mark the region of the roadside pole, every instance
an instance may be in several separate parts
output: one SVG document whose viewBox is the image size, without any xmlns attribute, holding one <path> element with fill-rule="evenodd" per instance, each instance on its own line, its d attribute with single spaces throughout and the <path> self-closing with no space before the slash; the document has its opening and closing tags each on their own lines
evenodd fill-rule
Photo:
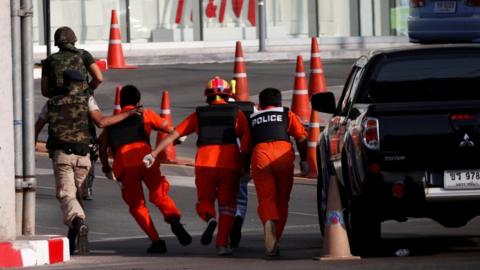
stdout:
<svg viewBox="0 0 480 270">
<path fill-rule="evenodd" d="M 265 4 L 265 0 L 258 0 L 258 13 L 259 21 L 258 26 L 259 46 L 259 51 L 261 52 L 265 52 L 266 50 L 265 42 L 266 36 L 266 29 Z"/>
<path fill-rule="evenodd" d="M 43 6 L 44 26 L 44 38 L 47 51 L 46 50 L 47 57 L 50 56 L 51 52 L 51 38 L 50 31 L 51 25 L 50 6 L 50 0 L 43 0 Z"/>
<path fill-rule="evenodd" d="M 13 112 L 12 99 L 12 55 L 11 44 L 12 40 L 11 29 L 11 14 L 10 1 L 0 1 L 0 38 L 3 42 L 0 43 L 0 66 L 4 69 L 0 73 L 0 81 L 2 81 L 2 91 L 0 91 L 0 115 L 3 115 L 0 119 L 0 128 L 3 132 L 0 132 L 0 163 L 2 166 L 0 173 L 0 242 L 15 240 L 16 235 L 15 220 L 15 190 L 14 167 Z"/>
<path fill-rule="evenodd" d="M 21 24 L 19 11 L 20 9 L 20 2 L 16 0 L 11 0 L 11 10 L 12 17 L 11 21 L 12 49 L 12 70 L 13 74 L 12 78 L 13 86 L 13 111 L 14 115 L 13 122 L 14 127 L 15 175 L 15 188 L 16 234 L 18 235 L 22 235 L 23 214 L 23 134 L 22 89 L 21 40 Z"/>
<path fill-rule="evenodd" d="M 23 231 L 23 235 L 28 236 L 35 235 L 35 203 L 36 189 L 34 143 L 34 120 L 33 67 L 33 52 L 32 29 L 32 23 L 33 11 L 32 0 L 21 0 L 21 8 L 23 12 L 21 19 L 22 41 L 22 81 L 23 103 L 23 146 L 24 152 L 23 159 L 24 179 L 23 183 L 24 191 L 24 202 Z"/>
</svg>

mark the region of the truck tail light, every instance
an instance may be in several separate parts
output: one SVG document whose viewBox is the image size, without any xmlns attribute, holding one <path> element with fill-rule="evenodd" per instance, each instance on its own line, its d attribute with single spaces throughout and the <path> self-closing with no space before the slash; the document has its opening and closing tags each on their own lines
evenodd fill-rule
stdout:
<svg viewBox="0 0 480 270">
<path fill-rule="evenodd" d="M 478 116 L 475 114 L 454 114 L 450 116 L 450 119 L 456 121 L 469 121 L 476 120 Z M 480 0 L 479 1 L 480 3 Z"/>
<path fill-rule="evenodd" d="M 425 1 L 427 0 L 410 0 L 410 6 L 413 8 L 424 7 L 425 5 Z"/>
<path fill-rule="evenodd" d="M 372 150 L 378 150 L 380 149 L 380 145 L 379 126 L 378 119 L 370 117 L 367 117 L 363 120 L 362 127 L 363 142 L 366 147 Z"/>
<path fill-rule="evenodd" d="M 378 163 L 374 163 L 370 164 L 368 168 L 368 172 L 369 172 L 373 174 L 380 174 L 381 170 L 380 164 Z"/>
<path fill-rule="evenodd" d="M 405 195 L 405 186 L 403 182 L 396 182 L 398 183 L 394 183 L 392 187 L 392 193 L 393 197 L 398 198 L 403 198 Z"/>
<path fill-rule="evenodd" d="M 480 0 L 466 0 L 465 4 L 468 6 L 470 6 L 479 7 L 480 5 Z"/>
</svg>

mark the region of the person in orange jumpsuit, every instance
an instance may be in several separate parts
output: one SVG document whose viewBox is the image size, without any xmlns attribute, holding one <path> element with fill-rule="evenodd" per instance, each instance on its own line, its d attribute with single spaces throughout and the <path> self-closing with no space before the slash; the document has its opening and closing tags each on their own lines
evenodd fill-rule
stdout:
<svg viewBox="0 0 480 270">
<path fill-rule="evenodd" d="M 102 135 L 100 152 L 103 172 L 112 180 L 118 179 L 122 187 L 122 197 L 129 207 L 130 212 L 144 232 L 148 235 L 152 242 L 151 246 L 146 251 L 150 253 L 166 253 L 166 242 L 160 238 L 145 203 L 142 181 L 148 188 L 150 202 L 157 206 L 163 215 L 165 221 L 171 225 L 171 229 L 182 245 L 188 245 L 193 240 L 180 222 L 181 214 L 172 198 L 168 196 L 169 184 L 165 176 L 161 175 L 159 162 L 155 162 L 148 170 L 143 164 L 142 157 L 151 152 L 150 135 L 152 129 L 170 133 L 174 131 L 172 126 L 151 109 L 145 109 L 143 115 L 137 115 L 110 127 Z M 122 112 L 132 110 L 139 104 L 141 95 L 137 88 L 130 84 L 122 88 L 120 96 L 120 103 Z M 107 151 L 109 146 L 112 150 L 114 157 L 112 169 L 109 165 Z"/>
<path fill-rule="evenodd" d="M 266 256 L 277 256 L 279 252 L 278 244 L 287 220 L 289 199 L 293 184 L 293 176 L 295 155 L 290 140 L 290 136 L 295 138 L 302 162 L 306 159 L 306 142 L 307 134 L 297 115 L 290 111 L 286 107 L 282 107 L 280 90 L 269 88 L 262 90 L 259 96 L 259 109 L 250 115 L 250 129 L 253 147 L 251 161 L 251 169 L 258 200 L 258 214 L 264 226 Z"/>
<path fill-rule="evenodd" d="M 207 222 L 207 226 L 201 238 L 201 243 L 206 246 L 212 241 L 213 233 L 217 225 L 215 206 L 215 200 L 218 200 L 219 215 L 216 245 L 218 255 L 228 255 L 232 253 L 229 243 L 229 233 L 233 223 L 236 207 L 236 200 L 242 168 L 243 154 L 247 154 L 250 141 L 247 118 L 236 105 L 228 104 L 227 99 L 232 96 L 229 84 L 218 76 L 209 81 L 205 90 L 208 106 L 197 107 L 196 112 L 191 114 L 175 128 L 175 132 L 161 141 L 150 155 L 145 156 L 144 161 L 146 166 L 151 165 L 159 153 L 169 144 L 181 136 L 185 136 L 194 132 L 198 134 L 197 144 L 198 148 L 195 161 L 195 180 L 198 200 L 196 206 L 198 215 Z M 241 149 L 237 143 L 237 137 L 240 141 Z"/>
</svg>

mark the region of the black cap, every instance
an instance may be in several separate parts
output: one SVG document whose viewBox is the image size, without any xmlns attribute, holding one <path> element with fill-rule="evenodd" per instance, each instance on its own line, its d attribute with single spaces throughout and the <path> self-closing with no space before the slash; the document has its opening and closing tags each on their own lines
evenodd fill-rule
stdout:
<svg viewBox="0 0 480 270">
<path fill-rule="evenodd" d="M 63 76 L 64 80 L 77 81 L 84 81 L 85 79 L 83 75 L 80 71 L 76 70 L 66 70 L 63 72 Z"/>
</svg>

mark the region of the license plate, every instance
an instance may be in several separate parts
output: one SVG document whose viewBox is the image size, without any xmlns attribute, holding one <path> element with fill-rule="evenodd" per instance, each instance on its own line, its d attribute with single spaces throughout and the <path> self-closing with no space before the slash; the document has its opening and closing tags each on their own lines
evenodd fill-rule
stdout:
<svg viewBox="0 0 480 270">
<path fill-rule="evenodd" d="M 436 1 L 434 7 L 434 12 L 437 13 L 455 13 L 456 11 L 456 1 Z"/>
<path fill-rule="evenodd" d="M 468 170 L 444 171 L 444 189 L 480 189 L 480 170 L 473 169 L 475 170 Z"/>
</svg>

